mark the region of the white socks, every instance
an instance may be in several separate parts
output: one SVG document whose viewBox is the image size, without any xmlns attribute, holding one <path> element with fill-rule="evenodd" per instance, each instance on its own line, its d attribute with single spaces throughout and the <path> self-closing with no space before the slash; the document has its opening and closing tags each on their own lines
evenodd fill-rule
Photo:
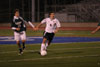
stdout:
<svg viewBox="0 0 100 67">
<path fill-rule="evenodd" d="M 47 50 L 48 44 L 47 42 L 45 47 Z"/>
<path fill-rule="evenodd" d="M 46 48 L 44 43 L 42 43 L 41 46 L 41 51 L 45 50 Z"/>
<path fill-rule="evenodd" d="M 48 44 L 47 42 L 46 44 L 42 43 L 41 46 L 41 51 L 46 50 L 47 50 Z"/>
</svg>

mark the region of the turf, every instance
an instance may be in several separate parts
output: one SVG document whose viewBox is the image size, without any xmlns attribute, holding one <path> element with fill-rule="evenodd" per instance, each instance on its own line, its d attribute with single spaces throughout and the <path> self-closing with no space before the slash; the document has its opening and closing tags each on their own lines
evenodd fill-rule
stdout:
<svg viewBox="0 0 100 67">
<path fill-rule="evenodd" d="M 52 44 L 50 47 L 49 45 L 48 52 L 47 56 L 42 57 L 42 55 L 41 57 L 39 53 L 38 55 L 38 53 L 40 49 L 40 45 L 39 44 L 31 45 L 33 44 L 27 45 L 25 46 L 27 47 L 26 50 L 25 49 L 24 54 L 20 56 L 16 53 L 18 53 L 17 49 L 18 50 L 16 45 L 0 45 L 0 67 L 26 67 L 30 66 L 28 67 L 99 67 L 100 65 L 100 42 L 95 42 L 91 43 L 87 42 L 89 43 L 76 43 L 60 44 Z"/>
<path fill-rule="evenodd" d="M 25 50 L 23 55 L 19 56 L 18 53 L 18 49 L 17 45 L 0 45 L 0 67 L 100 67 L 100 42 L 88 42 L 84 43 L 71 43 L 57 44 L 53 44 L 48 48 L 48 52 L 47 56 L 42 57 L 39 53 L 40 48 L 40 44 L 27 44 L 26 46 L 26 50 Z M 93 34 L 89 33 L 92 31 L 59 31 L 56 35 L 56 36 L 63 37 L 77 37 L 75 36 L 80 37 L 100 37 L 100 31 L 96 32 L 98 33 Z M 43 35 L 43 31 L 39 31 L 27 30 L 27 36 L 41 36 Z M 11 30 L 2 30 L 1 28 L 0 32 L 0 36 L 13 36 L 13 31 Z"/>
<path fill-rule="evenodd" d="M 91 34 L 91 31 L 58 31 L 60 32 L 56 33 L 56 36 L 60 36 L 65 37 L 65 36 L 70 37 L 100 37 L 100 31 L 96 32 L 95 34 Z M 26 31 L 27 36 L 42 36 L 44 31 L 38 30 L 40 31 L 36 31 L 29 29 Z M 1 29 L 0 32 L 0 36 L 13 36 L 13 32 L 14 31 L 10 30 Z"/>
</svg>

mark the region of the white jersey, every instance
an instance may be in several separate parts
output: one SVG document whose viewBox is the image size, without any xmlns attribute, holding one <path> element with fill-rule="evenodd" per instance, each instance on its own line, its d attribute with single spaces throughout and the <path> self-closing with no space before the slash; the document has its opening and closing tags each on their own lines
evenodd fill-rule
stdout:
<svg viewBox="0 0 100 67">
<path fill-rule="evenodd" d="M 45 22 L 46 25 L 45 32 L 52 33 L 56 30 L 54 29 L 61 27 L 60 23 L 56 18 L 52 20 L 50 18 L 46 18 L 42 20 L 41 23 L 44 24 Z"/>
</svg>

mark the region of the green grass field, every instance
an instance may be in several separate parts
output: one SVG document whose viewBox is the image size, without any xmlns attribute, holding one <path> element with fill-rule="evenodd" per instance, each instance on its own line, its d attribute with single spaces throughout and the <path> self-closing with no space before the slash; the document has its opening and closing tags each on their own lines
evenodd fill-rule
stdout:
<svg viewBox="0 0 100 67">
<path fill-rule="evenodd" d="M 59 31 L 56 35 L 56 36 L 60 36 L 65 37 L 65 36 L 70 37 L 77 37 L 75 36 L 80 37 L 100 37 L 100 31 L 96 32 L 95 34 L 91 34 L 91 31 Z M 26 33 L 27 33 L 27 36 L 42 36 L 43 35 L 43 31 L 38 30 L 40 31 L 35 31 L 28 29 Z M 0 36 L 13 36 L 13 31 L 8 29 L 9 30 L 1 29 L 0 30 Z"/>
<path fill-rule="evenodd" d="M 40 44 L 27 44 L 26 46 L 26 50 L 25 50 L 23 55 L 19 56 L 18 54 L 18 50 L 17 45 L 9 45 L 11 44 L 5 45 L 0 45 L 0 67 L 100 67 L 100 42 L 87 42 L 85 43 L 71 43 L 57 44 L 53 44 L 48 48 L 48 52 L 47 56 L 41 57 L 38 53 L 40 49 Z M 56 34 L 56 36 L 71 37 L 75 36 L 82 37 L 100 37 L 100 31 L 99 31 L 95 34 L 90 34 L 91 31 L 60 31 L 60 32 Z M 43 31 L 36 31 L 28 30 L 27 32 L 27 36 L 42 36 Z M 11 30 L 0 30 L 0 36 L 13 36 L 13 31 Z"/>
</svg>

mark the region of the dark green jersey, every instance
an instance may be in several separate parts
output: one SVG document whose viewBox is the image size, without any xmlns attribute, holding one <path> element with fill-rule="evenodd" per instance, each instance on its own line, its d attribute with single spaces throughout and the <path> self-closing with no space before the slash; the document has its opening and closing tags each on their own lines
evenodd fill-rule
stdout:
<svg viewBox="0 0 100 67">
<path fill-rule="evenodd" d="M 26 27 L 25 22 L 22 17 L 18 17 L 14 16 L 13 21 L 11 25 L 12 28 L 15 28 L 14 31 L 18 32 L 23 32 L 21 31 L 26 31 Z M 20 28 L 20 30 L 18 31 L 15 29 L 18 28 Z"/>
</svg>

